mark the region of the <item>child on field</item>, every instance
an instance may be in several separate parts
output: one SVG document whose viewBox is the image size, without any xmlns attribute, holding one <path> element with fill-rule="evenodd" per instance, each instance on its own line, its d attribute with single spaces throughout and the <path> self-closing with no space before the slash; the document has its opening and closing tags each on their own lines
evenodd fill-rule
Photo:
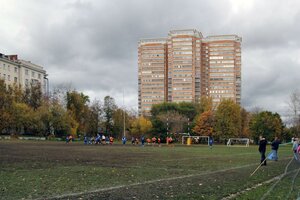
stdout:
<svg viewBox="0 0 300 200">
<path fill-rule="evenodd" d="M 122 144 L 125 145 L 127 140 L 125 136 L 123 136 L 122 139 Z"/>
<path fill-rule="evenodd" d="M 152 140 L 152 145 L 154 146 L 156 143 L 156 137 L 153 137 Z"/>
<path fill-rule="evenodd" d="M 109 141 L 110 145 L 112 145 L 114 141 L 114 138 L 111 136 L 110 135 Z"/>
<path fill-rule="evenodd" d="M 132 145 L 135 145 L 135 137 L 132 137 L 131 140 Z"/>
<path fill-rule="evenodd" d="M 144 148 L 145 139 L 144 135 L 143 137 L 142 135 L 141 140 L 142 145 Z"/>
<path fill-rule="evenodd" d="M 149 146 L 151 142 L 150 138 L 147 138 L 146 141 Z"/>
</svg>

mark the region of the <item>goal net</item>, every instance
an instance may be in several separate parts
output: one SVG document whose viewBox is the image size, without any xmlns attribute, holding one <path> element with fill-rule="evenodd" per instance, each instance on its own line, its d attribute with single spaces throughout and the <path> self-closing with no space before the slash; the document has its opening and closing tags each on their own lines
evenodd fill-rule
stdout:
<svg viewBox="0 0 300 200">
<path fill-rule="evenodd" d="M 182 144 L 187 144 L 187 139 L 190 138 L 191 138 L 191 144 L 200 144 L 209 145 L 209 136 L 182 136 Z"/>
<path fill-rule="evenodd" d="M 228 143 L 227 141 L 227 146 L 232 146 L 245 147 L 249 147 L 250 140 L 248 139 L 250 138 L 229 138 Z"/>
</svg>

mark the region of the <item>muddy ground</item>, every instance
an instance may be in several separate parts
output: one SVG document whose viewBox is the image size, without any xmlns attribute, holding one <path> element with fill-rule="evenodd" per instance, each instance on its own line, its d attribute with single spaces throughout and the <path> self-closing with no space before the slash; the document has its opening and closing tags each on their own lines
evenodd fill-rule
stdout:
<svg viewBox="0 0 300 200">
<path fill-rule="evenodd" d="M 274 162 L 263 168 L 253 177 L 249 177 L 250 173 L 257 167 L 257 148 L 227 150 L 224 146 L 216 147 L 211 151 L 206 147 L 189 148 L 179 145 L 173 147 L 156 147 L 148 146 L 144 147 L 128 145 L 86 145 L 79 143 L 66 144 L 61 142 L 4 141 L 0 141 L 0 161 L 1 177 L 8 176 L 14 177 L 1 182 L 0 198 L 14 199 L 23 195 L 25 199 L 221 199 L 279 175 L 283 172 L 286 165 L 289 161 L 288 157 L 278 162 Z M 30 179 L 30 187 L 35 187 L 37 191 L 32 192 L 23 184 L 24 191 L 19 188 L 20 195 L 14 194 L 13 184 L 22 179 L 12 174 L 23 174 L 22 170 L 34 176 L 34 172 L 41 171 L 47 177 L 44 182 L 35 182 L 36 179 Z M 55 185 L 51 185 L 51 180 L 57 179 L 51 174 L 47 175 L 47 171 L 56 169 L 66 174 L 65 170 L 72 174 L 71 178 L 62 181 Z M 79 180 L 76 175 L 88 174 L 84 171 L 91 169 L 113 171 L 114 173 L 102 174 L 101 179 L 93 179 L 89 177 Z M 243 194 L 239 199 L 254 199 L 258 197 L 250 191 Z M 76 183 L 82 186 L 75 188 Z M 73 170 L 79 166 L 81 170 Z M 81 183 L 81 181 L 89 180 L 85 183 Z M 293 169 L 298 168 L 296 163 Z M 114 171 L 121 172 L 116 175 Z M 41 174 L 36 176 L 41 179 Z M 44 187 L 39 186 L 44 183 Z M 62 175 L 57 178 L 65 177 Z M 266 185 L 266 189 L 270 188 Z"/>
</svg>

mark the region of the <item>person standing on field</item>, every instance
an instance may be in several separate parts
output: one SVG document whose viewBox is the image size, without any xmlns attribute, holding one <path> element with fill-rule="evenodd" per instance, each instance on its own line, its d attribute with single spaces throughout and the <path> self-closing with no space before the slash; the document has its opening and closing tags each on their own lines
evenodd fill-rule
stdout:
<svg viewBox="0 0 300 200">
<path fill-rule="evenodd" d="M 261 157 L 261 165 L 267 166 L 265 165 L 267 165 L 266 160 L 266 156 L 265 156 L 267 141 L 264 137 L 260 136 L 259 146 L 259 150 Z"/>
<path fill-rule="evenodd" d="M 209 136 L 209 145 L 210 149 L 212 149 L 213 141 L 213 140 L 212 136 Z"/>
<path fill-rule="evenodd" d="M 273 158 L 276 162 L 278 159 L 278 154 L 277 154 L 280 142 L 278 139 L 278 137 L 275 137 L 275 138 L 271 145 L 273 157 Z"/>
<path fill-rule="evenodd" d="M 298 159 L 298 154 L 297 150 L 299 145 L 298 140 L 298 138 L 293 138 L 292 142 L 293 141 L 292 151 L 293 150 L 294 157 L 297 161 Z"/>
</svg>

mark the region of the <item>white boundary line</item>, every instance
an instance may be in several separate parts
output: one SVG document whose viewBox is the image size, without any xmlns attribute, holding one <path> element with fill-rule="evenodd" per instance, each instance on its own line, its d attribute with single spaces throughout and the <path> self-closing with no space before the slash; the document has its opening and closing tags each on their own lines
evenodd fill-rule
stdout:
<svg viewBox="0 0 300 200">
<path fill-rule="evenodd" d="M 281 180 L 284 176 L 288 174 L 287 171 L 289 166 L 292 162 L 294 160 L 294 156 L 286 166 L 285 171 L 284 169 L 284 173 L 281 174 L 276 182 L 271 186 L 269 190 L 265 193 L 264 194 L 261 199 L 262 200 L 264 200 L 270 193 Z"/>
<path fill-rule="evenodd" d="M 47 200 L 63 198 L 68 197 L 74 197 L 86 194 L 102 192 L 124 188 L 142 185 L 155 183 L 158 182 L 170 181 L 179 179 L 183 179 L 197 176 L 214 174 L 216 173 L 225 172 L 231 170 L 239 169 L 256 165 L 256 162 L 255 164 L 251 164 L 243 165 L 242 166 L 229 168 L 216 171 L 199 173 L 197 174 L 192 174 L 175 177 L 166 178 L 162 179 L 158 179 L 147 181 L 130 184 L 116 186 L 105 188 L 98 189 L 89 191 L 74 193 L 65 194 L 61 195 L 54 196 L 47 198 L 48 197 L 40 198 L 36 199 L 36 200 L 40 200 L 49 199 Z"/>
<path fill-rule="evenodd" d="M 282 176 L 287 175 L 294 172 L 298 170 L 299 169 L 295 169 L 295 170 L 289 172 L 285 174 L 286 173 L 283 173 L 266 181 L 259 183 L 258 183 L 255 185 L 249 188 L 247 188 L 243 190 L 233 194 L 231 194 L 228 196 L 221 199 L 224 200 L 229 200 L 237 197 L 242 194 L 246 194 L 245 193 L 250 191 L 251 190 L 255 189 L 266 184 L 271 183 L 277 180 L 277 181 L 282 179 Z"/>
</svg>

